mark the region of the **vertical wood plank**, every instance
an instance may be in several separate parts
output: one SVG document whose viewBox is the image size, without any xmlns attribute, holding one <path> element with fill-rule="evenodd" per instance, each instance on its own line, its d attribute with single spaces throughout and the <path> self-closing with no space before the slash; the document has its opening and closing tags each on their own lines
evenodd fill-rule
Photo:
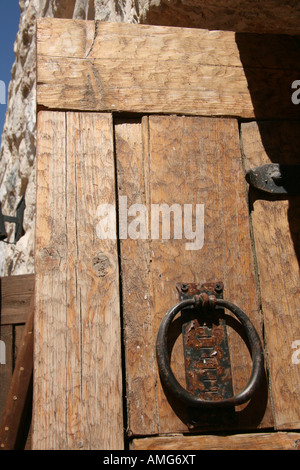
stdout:
<svg viewBox="0 0 300 470">
<path fill-rule="evenodd" d="M 125 125 L 117 131 L 117 150 L 119 194 L 130 195 L 128 204 L 145 201 L 149 216 L 149 229 L 148 240 L 124 240 L 121 244 L 121 258 L 123 285 L 127 286 L 123 296 L 127 303 L 124 313 L 127 336 L 126 346 L 128 358 L 133 358 L 126 363 L 127 373 L 142 383 L 141 389 L 129 382 L 128 394 L 131 401 L 131 413 L 134 417 L 137 434 L 144 434 L 142 418 L 154 416 L 155 421 L 145 434 L 181 432 L 187 432 L 187 419 L 186 410 L 182 403 L 175 403 L 162 389 L 157 369 L 152 380 L 148 378 L 155 349 L 156 335 L 163 316 L 179 300 L 175 287 L 177 282 L 201 282 L 215 280 L 222 280 L 225 286 L 224 297 L 244 309 L 261 334 L 261 320 L 251 244 L 247 204 L 237 122 L 233 120 L 168 116 L 151 116 L 143 118 L 139 137 L 132 137 Z M 193 227 L 195 231 L 195 204 L 204 204 L 204 245 L 196 250 L 186 250 L 186 243 L 192 241 L 183 235 L 181 239 L 175 239 L 172 216 L 170 239 L 162 239 L 161 224 L 159 238 L 154 240 L 151 231 L 152 205 L 164 203 L 168 205 L 179 204 L 183 210 L 185 204 L 192 204 L 194 212 Z M 246 346 L 238 333 L 229 326 L 233 378 L 235 391 L 240 391 L 246 384 L 250 375 L 251 359 Z M 260 395 L 246 405 L 239 408 L 237 427 L 268 427 L 272 425 L 272 417 L 267 404 L 267 391 L 264 383 Z M 172 354 L 172 366 L 178 380 L 185 386 L 182 340 L 174 330 L 174 344 Z M 139 342 L 138 335 L 143 329 L 147 330 L 146 336 L 152 347 L 143 345 L 141 356 L 137 353 Z M 148 400 L 143 397 L 146 382 L 153 387 Z M 149 364 L 144 364 L 145 350 L 153 352 L 149 356 Z M 135 218 L 128 217 L 128 226 Z M 130 272 L 135 281 L 130 283 Z M 142 379 L 144 366 L 146 375 Z M 139 288 L 134 291 L 135 283 Z"/>
<path fill-rule="evenodd" d="M 4 342 L 5 346 L 5 364 L 0 364 L 0 385 L 1 383 L 0 392 L 0 419 L 1 421 L 5 407 L 9 390 L 11 380 L 13 372 L 13 325 L 0 325 L 0 340 Z"/>
<path fill-rule="evenodd" d="M 293 354 L 299 350 L 300 330 L 300 304 L 299 259 L 300 254 L 299 235 L 300 198 L 296 196 L 282 201 L 251 190 L 252 221 L 261 289 L 261 298 L 264 318 L 271 386 L 273 395 L 274 415 L 276 429 L 297 429 L 300 424 L 300 409 L 299 405 L 300 387 L 300 364 L 293 360 Z M 242 139 L 245 156 L 246 170 L 258 166 L 272 162 L 276 163 L 289 164 L 299 163 L 299 137 L 300 127 L 299 122 L 253 122 L 242 124 Z"/>
<path fill-rule="evenodd" d="M 129 435 L 152 434 L 157 432 L 155 387 L 156 389 L 155 366 L 155 352 L 153 346 L 153 336 L 150 307 L 150 280 L 149 276 L 150 264 L 150 241 L 146 239 L 133 239 L 128 236 L 128 226 L 133 220 L 132 213 L 126 217 L 128 209 L 135 204 L 142 204 L 146 207 L 146 185 L 148 181 L 145 174 L 145 160 L 144 156 L 147 152 L 143 144 L 147 144 L 148 128 L 148 120 L 144 119 L 144 125 L 135 121 L 116 124 L 115 130 L 117 165 L 118 195 L 118 206 L 120 223 L 126 223 L 126 238 L 121 238 L 120 243 L 122 291 L 125 345 L 127 394 L 127 430 Z M 146 134 L 145 140 L 142 135 Z"/>
<path fill-rule="evenodd" d="M 157 332 L 162 316 L 178 301 L 177 293 L 174 288 L 176 282 L 202 282 L 216 280 L 224 282 L 224 297 L 243 309 L 261 333 L 261 323 L 250 237 L 247 202 L 246 201 L 237 120 L 221 119 L 151 116 L 149 132 L 150 138 L 149 158 L 150 174 L 150 202 L 157 204 L 165 203 L 170 204 L 204 204 L 204 243 L 202 248 L 197 250 L 187 250 L 185 244 L 189 240 L 152 240 L 151 247 L 152 251 L 153 315 L 153 329 Z M 233 382 L 235 394 L 246 385 L 250 373 L 251 361 L 247 347 L 233 328 L 228 328 Z M 258 406 L 259 401 L 267 401 L 261 397 L 258 401 L 254 399 L 248 410 L 246 405 L 240 408 L 239 420 L 248 426 L 253 427 L 259 426 L 265 411 Z M 160 386 L 157 387 L 159 409 L 163 410 L 159 426 L 160 432 L 170 432 L 176 421 L 171 422 L 165 394 Z M 174 354 L 174 365 L 179 362 Z M 183 373 L 177 368 L 178 374 Z"/>
<path fill-rule="evenodd" d="M 19 329 L 17 336 L 18 345 L 15 349 L 16 359 L 15 366 L 8 394 L 5 408 L 0 425 L 0 448 L 6 450 L 13 450 L 24 449 L 27 438 L 30 422 L 32 395 L 33 356 L 33 321 L 34 315 L 33 308 L 34 300 L 32 296 L 31 302 L 30 311 L 25 327 L 19 325 L 17 328 Z M 20 339 L 21 332 L 23 333 Z"/>
<path fill-rule="evenodd" d="M 116 238 L 103 240 L 98 237 L 97 230 L 98 205 L 108 203 L 115 204 L 115 198 L 112 115 L 108 114 L 40 112 L 38 118 L 37 186 L 35 336 L 35 369 L 33 415 L 33 449 L 123 449 L 123 437 L 120 322 L 118 258 Z"/>
</svg>

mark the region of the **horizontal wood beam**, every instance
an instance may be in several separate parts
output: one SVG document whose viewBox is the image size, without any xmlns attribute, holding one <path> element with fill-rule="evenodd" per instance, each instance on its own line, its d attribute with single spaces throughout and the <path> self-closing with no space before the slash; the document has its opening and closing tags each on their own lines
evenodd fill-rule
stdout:
<svg viewBox="0 0 300 470">
<path fill-rule="evenodd" d="M 182 28 L 72 20 L 52 19 L 38 19 L 37 28 L 37 101 L 40 106 L 55 109 L 65 109 L 89 111 L 108 111 L 146 113 L 168 113 L 216 116 L 236 116 L 244 118 L 275 119 L 299 117 L 299 110 L 291 101 L 293 81 L 298 79 L 300 73 L 299 44 L 293 37 L 265 35 L 239 34 L 228 31 L 216 31 Z"/>
<path fill-rule="evenodd" d="M 34 290 L 35 278 L 34 274 L 29 274 L 27 275 L 8 276 L 0 278 L 1 292 L 1 298 L 0 323 L 1 325 L 16 324 L 25 324 L 29 314 L 31 298 L 32 298 Z"/>
<path fill-rule="evenodd" d="M 299 445 L 300 433 L 292 432 L 280 432 L 276 433 L 257 433 L 239 434 L 224 436 L 219 435 L 185 436 L 158 437 L 139 439 L 134 439 L 131 446 L 131 450 L 175 450 L 179 449 L 184 450 L 237 450 L 295 450 L 299 449 Z"/>
</svg>

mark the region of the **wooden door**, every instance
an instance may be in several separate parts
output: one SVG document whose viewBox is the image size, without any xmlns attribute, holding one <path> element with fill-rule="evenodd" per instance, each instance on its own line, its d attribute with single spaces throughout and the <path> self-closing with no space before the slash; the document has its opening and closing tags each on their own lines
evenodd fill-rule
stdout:
<svg viewBox="0 0 300 470">
<path fill-rule="evenodd" d="M 298 223 L 299 199 L 271 200 L 249 188 L 245 178 L 246 170 L 270 161 L 294 163 L 299 153 L 297 111 L 291 100 L 276 96 L 273 111 L 268 104 L 256 106 L 247 85 L 256 72 L 261 77 L 263 67 L 251 67 L 251 56 L 245 69 L 240 56 L 246 41 L 231 33 L 113 24 L 45 19 L 38 22 L 38 118 L 34 397 L 33 444 L 34 448 L 71 449 L 119 449 L 296 448 L 300 435 L 298 341 L 300 337 L 299 311 Z M 236 407 L 233 420 L 189 426 L 188 409 L 165 391 L 159 376 L 155 354 L 156 335 L 163 316 L 179 300 L 176 283 L 202 282 L 221 281 L 224 285 L 223 296 L 246 312 L 258 331 L 264 349 L 265 372 L 259 391 L 248 403 Z M 232 378 L 235 394 L 248 382 L 252 361 L 239 324 L 227 311 Z M 178 381 L 185 386 L 182 339 L 175 319 L 173 329 L 171 363 Z M 268 74 L 277 85 L 294 79 L 296 72 L 280 61 L 279 65 L 264 64 Z M 153 224 L 163 204 L 170 210 L 169 234 L 161 219 L 158 225 Z M 193 211 L 192 225 L 184 224 L 187 206 Z M 225 431 L 228 436 L 218 436 L 218 431 Z"/>
</svg>

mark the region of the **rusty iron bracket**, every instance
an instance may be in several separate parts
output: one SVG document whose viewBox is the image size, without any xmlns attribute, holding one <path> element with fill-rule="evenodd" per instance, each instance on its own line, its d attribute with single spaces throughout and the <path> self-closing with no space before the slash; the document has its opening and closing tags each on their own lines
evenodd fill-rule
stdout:
<svg viewBox="0 0 300 470">
<path fill-rule="evenodd" d="M 228 341 L 223 309 L 214 310 L 208 309 L 199 315 L 195 315 L 195 308 L 184 308 L 181 313 L 185 368 L 187 390 L 194 395 L 205 400 L 219 400 L 232 397 L 233 391 Z M 188 408 L 188 426 L 191 430 L 197 427 L 234 424 L 235 410 L 233 406 L 224 408 L 207 409 Z M 180 300 L 185 300 L 201 294 L 213 295 L 218 299 L 223 299 L 223 283 L 218 281 L 203 284 L 189 283 L 177 283 L 176 286 Z"/>
<path fill-rule="evenodd" d="M 191 410 L 191 419 L 187 423 L 193 430 L 201 421 L 201 428 L 204 424 L 204 411 L 209 419 L 209 426 L 213 417 L 217 415 L 217 424 L 222 424 L 222 416 L 226 416 L 224 425 L 230 426 L 228 410 L 250 401 L 260 388 L 264 374 L 264 353 L 260 338 L 254 326 L 246 314 L 236 305 L 229 301 L 222 298 L 223 286 L 221 282 L 200 284 L 176 284 L 181 300 L 175 305 L 169 309 L 162 319 L 158 330 L 156 342 L 156 357 L 161 381 L 166 390 Z M 226 327 L 227 316 L 225 316 L 224 309 L 229 310 L 239 321 L 244 330 L 245 336 L 252 360 L 252 368 L 249 380 L 245 387 L 235 395 L 232 394 L 231 372 Z M 180 311 L 181 313 L 184 344 L 187 390 L 180 384 L 173 373 L 170 363 L 170 356 L 168 348 L 168 337 L 173 320 Z"/>
<path fill-rule="evenodd" d="M 266 164 L 247 171 L 246 175 L 246 179 L 250 186 L 270 194 L 279 195 L 295 195 L 300 194 L 300 165 L 289 165 L 275 163 L 271 164 Z"/>
<path fill-rule="evenodd" d="M 23 195 L 16 209 L 16 215 L 15 217 L 4 215 L 2 214 L 1 203 L 0 204 L 0 241 L 6 240 L 7 235 L 4 222 L 15 223 L 15 234 L 14 243 L 17 243 L 20 238 L 24 235 L 23 222 L 25 207 L 25 199 Z"/>
<path fill-rule="evenodd" d="M 175 305 L 169 309 L 162 319 L 156 336 L 156 358 L 161 381 L 166 391 L 170 392 L 173 397 L 192 409 L 200 410 L 201 427 L 203 423 L 203 410 L 206 409 L 210 418 L 218 414 L 218 424 L 222 423 L 218 409 L 224 410 L 227 416 L 225 425 L 229 425 L 228 409 L 247 402 L 252 399 L 260 388 L 264 374 L 264 353 L 259 336 L 253 324 L 246 314 L 236 305 L 229 301 L 222 298 L 223 287 L 221 282 L 199 284 L 188 284 L 182 283 L 177 286 L 181 300 Z M 249 380 L 245 387 L 234 396 L 232 392 L 230 361 L 228 347 L 224 309 L 229 310 L 239 321 L 244 329 L 245 339 L 249 348 L 252 360 L 252 368 Z M 185 389 L 177 380 L 170 365 L 170 356 L 168 348 L 168 337 L 173 320 L 180 311 L 181 313 L 184 342 L 186 374 L 186 380 L 189 390 Z M 194 412 L 188 424 L 190 428 L 195 428 L 198 423 L 197 411 Z"/>
</svg>

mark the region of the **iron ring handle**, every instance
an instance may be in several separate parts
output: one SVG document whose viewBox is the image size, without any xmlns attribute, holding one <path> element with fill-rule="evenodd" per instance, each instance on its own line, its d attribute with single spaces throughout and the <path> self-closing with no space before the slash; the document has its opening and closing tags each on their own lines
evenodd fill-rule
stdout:
<svg viewBox="0 0 300 470">
<path fill-rule="evenodd" d="M 252 370 L 249 381 L 243 390 L 234 396 L 229 398 L 214 401 L 212 400 L 204 400 L 192 394 L 181 386 L 175 377 L 171 369 L 167 345 L 169 328 L 174 317 L 185 307 L 198 305 L 199 299 L 196 297 L 180 301 L 168 311 L 161 322 L 157 336 L 156 347 L 156 353 L 158 366 L 162 382 L 172 393 L 177 398 L 192 407 L 214 407 L 235 406 L 249 401 L 259 387 L 264 373 L 264 357 L 260 339 L 256 330 L 252 323 L 244 312 L 237 306 L 226 300 L 213 298 L 214 307 L 224 308 L 230 310 L 241 323 L 245 330 L 249 342 L 252 359 Z"/>
</svg>

